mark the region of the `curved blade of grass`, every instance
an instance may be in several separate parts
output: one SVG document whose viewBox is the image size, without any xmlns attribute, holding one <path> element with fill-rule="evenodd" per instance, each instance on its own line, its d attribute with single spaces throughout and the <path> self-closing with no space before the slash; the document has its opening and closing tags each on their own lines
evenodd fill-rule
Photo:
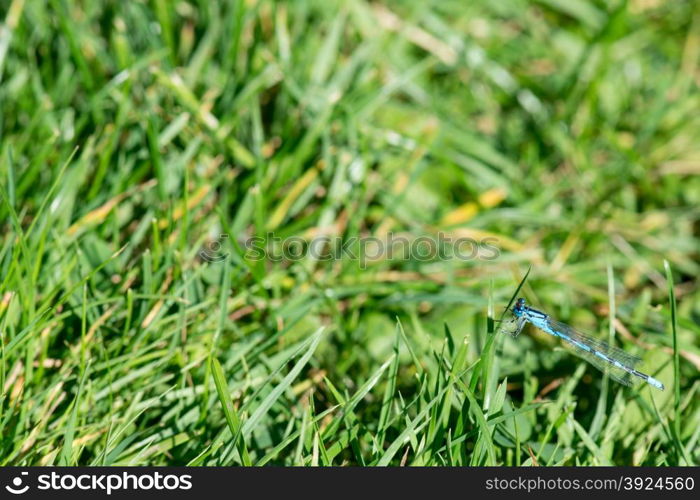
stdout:
<svg viewBox="0 0 700 500">
<path fill-rule="evenodd" d="M 276 457 L 281 451 L 297 439 L 301 433 L 302 429 L 299 428 L 284 439 L 261 459 L 254 465 L 261 466 L 266 464 Z M 336 405 L 315 416 L 309 423 L 315 423 L 323 420 L 328 415 L 337 409 L 339 405 Z"/>
<path fill-rule="evenodd" d="M 514 293 L 511 297 L 506 307 L 500 317 L 498 323 L 502 322 L 506 314 L 510 309 L 518 294 L 525 283 L 533 267 L 529 266 L 527 271 L 522 279 L 518 285 Z"/>
<path fill-rule="evenodd" d="M 322 337 L 324 327 L 320 327 L 311 338 L 309 348 L 285 377 L 263 400 L 250 417 L 243 425 L 242 432 L 243 437 L 249 435 L 267 413 L 272 406 L 298 375 L 307 363 L 315 351 Z"/>
<path fill-rule="evenodd" d="M 221 365 L 217 359 L 212 358 L 212 375 L 220 402 L 221 402 L 225 417 L 233 438 L 233 446 L 237 447 L 244 465 L 248 466 L 252 465 L 245 442 L 240 435 L 241 428 L 240 419 L 230 398 L 226 381 Z"/>
<path fill-rule="evenodd" d="M 663 260 L 667 279 L 671 318 L 673 354 L 674 384 L 674 416 L 671 430 L 674 438 L 673 441 L 678 449 L 679 455 L 683 457 L 687 465 L 691 464 L 681 440 L 681 414 L 681 403 L 680 386 L 681 382 L 680 377 L 680 361 L 677 330 L 677 315 L 673 276 L 670 264 L 667 260 Z"/>
<path fill-rule="evenodd" d="M 379 460 L 376 465 L 381 466 L 385 466 L 389 465 L 392 459 L 409 438 L 419 432 L 420 429 L 429 423 L 427 417 L 433 406 L 441 400 L 447 388 L 443 388 L 423 409 L 414 419 L 410 420 L 406 427 L 387 449 Z"/>
<path fill-rule="evenodd" d="M 89 362 L 88 364 L 88 368 L 86 368 L 81 379 L 72 407 L 70 416 L 67 423 L 64 433 L 64 441 L 59 460 L 59 465 L 66 466 L 74 465 L 73 461 L 74 457 L 74 452 L 73 448 L 76 425 L 77 425 L 77 416 L 80 405 L 81 398 L 83 393 L 85 381 L 87 377 L 89 369 Z"/>
<path fill-rule="evenodd" d="M 346 401 L 344 401 L 338 392 L 334 391 L 335 394 L 342 406 L 342 416 L 351 415 L 355 407 L 369 392 L 379 380 L 384 372 L 394 360 L 394 355 L 393 355 L 375 371 L 373 375 L 359 388 L 353 396 Z M 339 418 L 333 421 L 326 429 L 324 433 L 324 439 L 334 434 L 341 423 L 341 419 Z"/>
</svg>

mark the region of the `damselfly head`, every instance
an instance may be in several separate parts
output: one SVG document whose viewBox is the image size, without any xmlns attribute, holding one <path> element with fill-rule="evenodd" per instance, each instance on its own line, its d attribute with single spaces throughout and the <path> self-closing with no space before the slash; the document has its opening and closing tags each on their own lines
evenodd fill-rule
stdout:
<svg viewBox="0 0 700 500">
<path fill-rule="evenodd" d="M 518 298 L 515 305 L 513 309 L 513 313 L 518 317 L 523 313 L 526 306 L 525 305 L 525 299 L 523 298 Z"/>
</svg>

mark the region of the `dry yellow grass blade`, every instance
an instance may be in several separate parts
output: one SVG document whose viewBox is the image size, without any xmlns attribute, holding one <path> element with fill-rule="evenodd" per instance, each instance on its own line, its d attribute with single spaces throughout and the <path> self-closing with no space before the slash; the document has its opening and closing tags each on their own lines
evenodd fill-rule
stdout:
<svg viewBox="0 0 700 500">
<path fill-rule="evenodd" d="M 172 221 L 176 221 L 182 218 L 186 210 L 189 211 L 195 207 L 208 195 L 211 190 L 211 186 L 207 184 L 204 184 L 197 189 L 194 194 L 188 197 L 186 205 L 184 202 L 178 205 L 172 212 Z M 167 228 L 170 223 L 170 219 L 163 218 L 158 221 L 159 230 Z"/>
<path fill-rule="evenodd" d="M 0 301 L 0 314 L 1 314 L 8 308 L 12 298 L 13 297 L 15 292 L 11 291 L 10 291 L 5 292 L 5 293 Z"/>
<path fill-rule="evenodd" d="M 156 185 L 157 181 L 154 179 L 138 186 L 136 188 L 117 195 L 99 207 L 89 212 L 82 217 L 68 228 L 67 233 L 70 236 L 74 236 L 85 230 L 95 226 L 103 222 L 111 212 L 114 209 L 118 206 L 121 201 L 130 196 L 135 192 L 143 192 L 150 189 Z"/>
<path fill-rule="evenodd" d="M 470 220 L 479 213 L 481 208 L 491 208 L 500 204 L 506 197 L 507 194 L 504 188 L 495 188 L 482 193 L 479 197 L 477 202 L 467 202 L 444 216 L 440 222 L 440 226 L 450 226 L 464 223 Z"/>
<path fill-rule="evenodd" d="M 91 211 L 82 217 L 76 222 L 70 226 L 67 232 L 69 236 L 73 236 L 77 234 L 81 231 L 96 225 L 104 221 L 111 211 L 126 197 L 126 193 L 121 193 L 108 201 L 101 206 Z"/>
<path fill-rule="evenodd" d="M 164 305 L 165 299 L 159 299 L 143 320 L 140 326 L 144 329 L 148 328 Z M 165 295 L 172 281 L 173 276 L 172 269 L 168 269 L 165 279 L 161 287 L 160 292 L 161 295 Z"/>
<path fill-rule="evenodd" d="M 316 166 L 307 170 L 297 181 L 292 187 L 277 207 L 270 218 L 267 225 L 267 230 L 274 230 L 281 224 L 286 216 L 295 200 L 299 197 L 318 176 L 319 170 Z"/>
<path fill-rule="evenodd" d="M 443 230 L 444 234 L 454 239 L 464 238 L 468 238 L 479 241 L 487 239 L 493 239 L 492 244 L 500 249 L 504 249 L 516 252 L 521 252 L 526 248 L 523 244 L 501 234 L 496 233 L 479 229 L 469 228 L 457 228 L 450 230 Z"/>
<path fill-rule="evenodd" d="M 442 62 L 451 66 L 457 62 L 458 56 L 457 51 L 452 47 L 419 27 L 405 23 L 401 18 L 385 7 L 380 5 L 375 5 L 374 8 L 375 17 L 382 28 L 390 31 L 402 33 L 409 41 L 437 57 Z"/>
</svg>

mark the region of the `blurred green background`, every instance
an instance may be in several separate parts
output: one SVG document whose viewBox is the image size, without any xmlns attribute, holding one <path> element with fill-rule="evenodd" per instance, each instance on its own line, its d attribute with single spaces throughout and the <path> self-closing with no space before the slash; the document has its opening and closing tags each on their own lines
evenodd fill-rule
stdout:
<svg viewBox="0 0 700 500">
<path fill-rule="evenodd" d="M 229 465 L 233 464 L 358 465 L 687 465 L 700 461 L 699 241 L 700 165 L 700 6 L 697 2 L 553 0 L 379 2 L 330 0 L 132 1 L 3 0 L 0 4 L 0 271 L 0 462 L 4 465 Z M 644 358 L 642 370 L 665 382 L 666 391 L 621 386 L 566 352 L 543 333 L 530 329 L 515 340 L 494 333 L 497 320 L 530 267 L 522 293 L 534 306 Z M 492 242 L 497 258 L 422 258 L 254 259 L 245 243 L 253 238 L 384 238 L 392 234 L 411 239 L 444 235 Z"/>
</svg>

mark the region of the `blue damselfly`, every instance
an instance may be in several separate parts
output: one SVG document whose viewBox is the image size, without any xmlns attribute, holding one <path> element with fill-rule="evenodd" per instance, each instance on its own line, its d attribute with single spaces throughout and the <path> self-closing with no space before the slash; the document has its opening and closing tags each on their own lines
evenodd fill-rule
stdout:
<svg viewBox="0 0 700 500">
<path fill-rule="evenodd" d="M 527 306 L 524 298 L 519 298 L 511 311 L 513 315 L 512 319 L 501 324 L 500 331 L 515 337 L 520 333 L 526 323 L 530 323 L 539 329 L 559 339 L 577 355 L 602 371 L 609 374 L 611 378 L 625 385 L 632 385 L 638 381 L 643 381 L 660 390 L 664 390 L 664 385 L 658 380 L 635 369 L 640 359 L 589 335 L 583 333 L 565 324 L 555 320 L 545 313 Z"/>
</svg>

